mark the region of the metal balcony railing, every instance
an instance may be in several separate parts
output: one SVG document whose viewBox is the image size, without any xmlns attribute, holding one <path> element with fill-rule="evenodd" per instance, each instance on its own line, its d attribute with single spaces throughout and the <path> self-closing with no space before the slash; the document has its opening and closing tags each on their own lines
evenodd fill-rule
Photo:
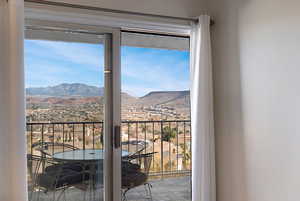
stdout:
<svg viewBox="0 0 300 201">
<path fill-rule="evenodd" d="M 163 121 L 123 121 L 121 130 L 122 140 L 122 150 L 125 150 L 129 152 L 136 152 L 141 144 L 147 145 L 143 152 L 157 152 L 153 157 L 152 166 L 150 170 L 152 176 L 179 175 L 191 173 L 191 133 L 190 120 L 176 120 L 172 121 L 167 120 Z M 27 137 L 27 148 L 28 153 L 37 154 L 31 145 L 38 142 L 48 142 L 46 141 L 59 142 L 65 144 L 69 144 L 81 149 L 99 149 L 103 148 L 103 122 L 52 122 L 50 123 L 27 123 L 26 135 Z M 125 143 L 127 142 L 136 142 L 134 143 Z"/>
</svg>

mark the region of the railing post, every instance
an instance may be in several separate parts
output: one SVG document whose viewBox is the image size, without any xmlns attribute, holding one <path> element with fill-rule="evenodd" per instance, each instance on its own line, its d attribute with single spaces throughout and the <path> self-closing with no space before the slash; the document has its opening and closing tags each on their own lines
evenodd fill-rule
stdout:
<svg viewBox="0 0 300 201">
<path fill-rule="evenodd" d="M 190 142 L 190 169 L 192 172 L 192 142 L 191 127 L 191 122 L 189 125 Z"/>
<path fill-rule="evenodd" d="M 183 127 L 184 131 L 183 130 L 184 134 L 184 149 L 183 147 L 184 151 L 183 149 L 184 155 L 183 157 L 185 158 L 183 158 L 184 162 L 184 167 L 186 170 L 186 161 L 187 163 L 186 158 L 186 122 L 184 122 L 184 129 Z"/>
<path fill-rule="evenodd" d="M 31 146 L 30 150 L 31 148 L 31 154 L 33 154 L 33 146 L 32 148 L 33 142 L 33 126 L 31 123 L 30 128 L 30 134 Z"/>
<path fill-rule="evenodd" d="M 101 140 L 102 146 L 103 150 L 104 148 L 103 143 L 104 137 L 104 133 L 103 122 L 101 122 L 101 134 L 100 139 L 103 139 Z"/>
<path fill-rule="evenodd" d="M 52 130 L 53 144 L 55 141 L 55 124 L 52 124 Z M 52 146 L 52 154 L 54 154 L 54 146 Z"/>
<path fill-rule="evenodd" d="M 144 126 L 144 140 L 145 146 L 147 142 L 146 143 L 147 139 L 147 135 L 146 137 L 147 133 L 147 125 L 145 121 Z M 146 148 L 144 151 L 145 155 L 146 153 Z M 147 146 L 146 145 L 146 147 L 147 147 Z"/>
<path fill-rule="evenodd" d="M 138 142 L 139 139 L 138 134 L 138 122 L 136 122 L 136 141 Z M 138 143 L 136 143 L 136 152 L 138 152 Z"/>
<path fill-rule="evenodd" d="M 64 127 L 65 127 L 64 124 L 62 124 L 62 128 L 63 138 L 63 153 L 64 151 L 65 136 Z"/>
<path fill-rule="evenodd" d="M 42 146 L 43 145 L 44 141 L 44 124 L 43 123 L 41 129 L 41 133 L 42 137 L 41 135 Z"/>
<path fill-rule="evenodd" d="M 172 153 L 171 146 L 171 141 L 172 139 L 170 135 L 169 139 L 168 143 L 169 147 L 169 161 L 170 165 L 169 166 L 171 172 L 172 170 L 172 164 L 171 151 Z M 171 122 L 169 122 L 169 129 L 171 135 L 172 130 L 171 127 Z"/>
<path fill-rule="evenodd" d="M 94 140 L 95 136 L 95 127 L 94 122 L 92 123 L 93 129 L 93 134 L 92 139 L 93 137 L 93 150 L 95 146 L 95 138 Z"/>
<path fill-rule="evenodd" d="M 154 134 L 155 130 L 154 126 L 154 122 L 152 122 L 152 150 L 153 154 L 155 151 L 154 142 L 155 144 L 154 139 Z M 153 163 L 153 169 L 155 166 L 155 160 L 154 153 L 152 157 L 153 159 L 152 158 L 153 162 L 152 165 Z"/>
<path fill-rule="evenodd" d="M 72 140 L 73 142 L 72 143 L 74 148 L 75 146 L 75 126 L 76 125 L 72 124 L 72 133 L 73 135 Z"/>
<path fill-rule="evenodd" d="M 176 143 L 176 147 L 177 145 L 176 150 L 177 148 L 176 152 L 177 166 L 177 173 L 179 170 L 179 163 L 178 165 L 179 161 L 178 157 L 179 153 L 178 155 L 179 147 L 179 139 L 178 126 L 178 122 L 176 122 L 176 138 L 177 136 L 176 140 L 177 138 Z"/>
<path fill-rule="evenodd" d="M 83 125 L 83 150 L 85 150 L 85 123 L 81 124 Z"/>
<path fill-rule="evenodd" d="M 163 150 L 164 152 L 163 147 L 163 123 L 161 120 L 160 124 L 161 122 L 160 128 L 161 126 L 161 173 L 162 179 L 164 175 L 163 174 L 164 170 L 163 163 Z"/>
</svg>

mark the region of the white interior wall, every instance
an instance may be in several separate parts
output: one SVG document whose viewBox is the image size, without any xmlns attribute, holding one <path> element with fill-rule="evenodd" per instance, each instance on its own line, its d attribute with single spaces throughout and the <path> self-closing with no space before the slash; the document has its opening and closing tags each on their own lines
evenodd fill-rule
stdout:
<svg viewBox="0 0 300 201">
<path fill-rule="evenodd" d="M 213 50 L 215 101 L 216 146 L 217 162 L 217 196 L 219 201 L 298 201 L 300 196 L 299 188 L 300 184 L 300 159 L 299 155 L 300 149 L 300 130 L 299 123 L 300 109 L 299 80 L 300 70 L 299 66 L 300 55 L 299 51 L 300 39 L 300 17 L 299 12 L 300 2 L 295 0 L 225 0 L 221 1 L 210 0 L 209 9 L 217 24 L 213 28 Z"/>
<path fill-rule="evenodd" d="M 180 17 L 195 17 L 201 14 L 201 11 L 204 11 L 204 4 L 205 0 L 52 0 L 50 1 L 63 2 L 83 5 L 94 6 L 104 8 L 131 11 L 143 13 L 156 14 L 173 16 Z"/>
</svg>

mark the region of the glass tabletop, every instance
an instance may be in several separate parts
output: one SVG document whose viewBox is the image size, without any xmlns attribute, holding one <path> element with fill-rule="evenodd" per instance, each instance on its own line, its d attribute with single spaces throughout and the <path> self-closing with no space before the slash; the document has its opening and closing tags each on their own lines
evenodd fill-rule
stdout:
<svg viewBox="0 0 300 201">
<path fill-rule="evenodd" d="M 53 155 L 53 159 L 60 160 L 80 161 L 86 161 L 103 160 L 104 158 L 104 151 L 101 149 L 87 149 L 85 150 L 75 150 L 63 152 L 56 153 Z M 128 156 L 129 154 L 129 152 L 123 150 L 122 152 L 122 156 Z"/>
</svg>

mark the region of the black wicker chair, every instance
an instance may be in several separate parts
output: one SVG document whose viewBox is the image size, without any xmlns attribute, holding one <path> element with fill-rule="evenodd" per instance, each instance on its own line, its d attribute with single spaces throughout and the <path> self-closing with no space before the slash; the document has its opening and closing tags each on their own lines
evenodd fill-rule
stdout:
<svg viewBox="0 0 300 201">
<path fill-rule="evenodd" d="M 33 192 L 35 191 L 36 181 L 36 173 L 37 173 L 41 163 L 41 156 L 29 154 L 27 154 L 27 174 L 28 184 L 28 188 L 29 196 L 28 194 L 29 200 L 29 201 L 33 200 L 32 199 Z"/>
<path fill-rule="evenodd" d="M 66 201 L 66 196 L 65 191 L 69 188 L 82 183 L 89 180 L 89 171 L 86 170 L 85 164 L 65 162 L 59 161 L 54 161 L 53 159 L 45 157 L 40 157 L 39 161 L 35 159 L 31 158 L 31 165 L 35 167 L 33 179 L 34 179 L 32 190 L 30 197 L 31 200 L 40 200 L 40 193 L 42 192 L 50 196 L 48 200 L 59 201 L 63 196 Z M 53 194 L 51 199 L 50 191 Z M 38 164 L 32 164 L 36 162 Z"/>
<path fill-rule="evenodd" d="M 28 155 L 28 169 L 30 177 L 31 183 L 30 188 L 31 192 L 29 198 L 34 201 L 36 196 L 36 200 L 40 200 L 40 192 L 43 192 L 47 194 L 52 193 L 52 201 L 60 200 L 63 196 L 66 201 L 66 196 L 65 192 L 69 187 L 84 186 L 82 185 L 89 186 L 91 176 L 90 165 L 85 163 L 65 161 L 57 161 L 52 158 L 53 154 L 58 152 L 75 150 L 79 148 L 77 148 L 67 144 L 48 142 L 39 143 L 32 144 L 32 148 L 41 153 L 40 156 L 36 155 Z M 56 195 L 59 190 L 58 196 Z M 36 191 L 38 193 L 33 193 Z"/>
<path fill-rule="evenodd" d="M 123 192 L 122 197 L 122 201 L 126 201 L 127 200 L 126 193 L 130 190 L 134 188 L 139 186 L 144 185 L 145 187 L 147 198 L 148 198 L 152 201 L 152 195 L 151 190 L 152 186 L 149 182 L 148 184 L 149 172 L 153 156 L 156 153 L 152 152 L 154 153 L 141 154 L 131 155 L 132 156 L 125 158 L 127 159 L 122 159 L 122 186 Z"/>
</svg>

